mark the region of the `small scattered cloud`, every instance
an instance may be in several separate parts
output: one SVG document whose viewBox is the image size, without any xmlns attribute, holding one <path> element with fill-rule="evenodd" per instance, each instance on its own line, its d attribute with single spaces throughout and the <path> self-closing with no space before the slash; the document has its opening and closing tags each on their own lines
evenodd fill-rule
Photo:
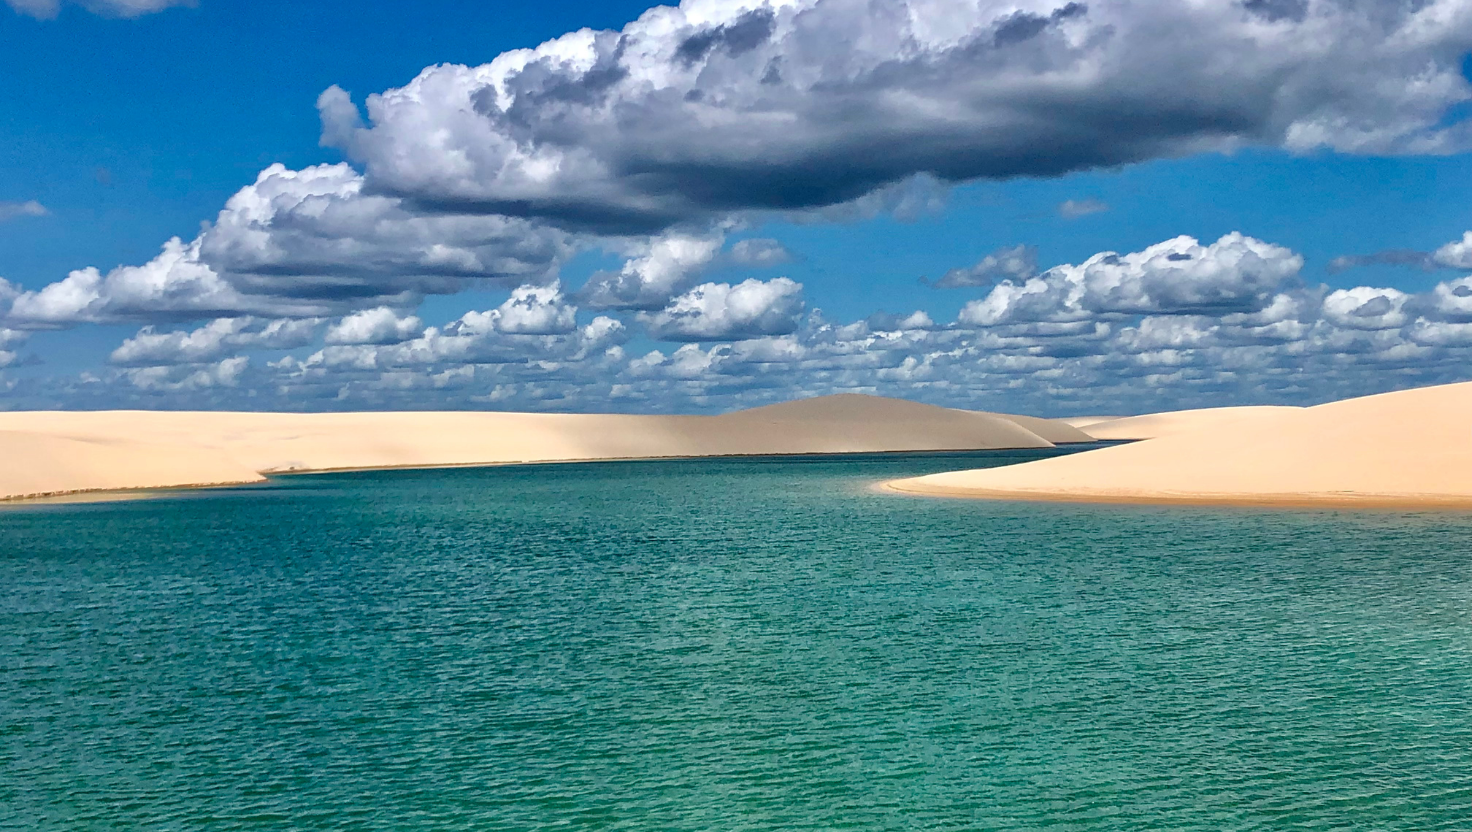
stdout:
<svg viewBox="0 0 1472 832">
<path fill-rule="evenodd" d="M 1327 270 L 1332 274 L 1337 274 L 1351 269 L 1378 265 L 1407 267 L 1430 271 L 1441 267 L 1431 253 L 1407 249 L 1394 249 L 1363 255 L 1346 255 L 1333 258 L 1327 265 Z"/>
<path fill-rule="evenodd" d="M 1414 268 L 1423 271 L 1433 271 L 1441 269 L 1472 269 L 1472 231 L 1468 231 L 1459 239 L 1445 244 L 1430 252 L 1411 249 L 1393 249 L 1362 255 L 1345 255 L 1332 258 L 1327 267 L 1329 272 L 1335 274 L 1354 268 L 1382 265 Z"/>
<path fill-rule="evenodd" d="M 135 18 L 174 7 L 195 5 L 194 0 L 73 0 L 73 4 L 104 17 L 125 18 Z M 62 0 L 4 0 L 17 13 L 30 16 L 39 20 L 51 20 L 57 17 L 63 4 Z"/>
<path fill-rule="evenodd" d="M 1025 281 L 1037 274 L 1037 251 L 1035 247 L 1021 244 L 1014 246 L 1000 248 L 988 254 L 970 267 L 951 269 L 932 285 L 936 288 L 950 288 L 990 286 L 1004 280 Z"/>
<path fill-rule="evenodd" d="M 754 268 L 767 268 L 785 264 L 791 262 L 795 259 L 791 251 L 778 240 L 767 238 L 753 238 L 739 241 L 731 247 L 727 256 L 731 262 L 737 265 Z"/>
<path fill-rule="evenodd" d="M 0 201 L 0 222 L 25 217 L 41 217 L 49 215 L 49 210 L 39 202 L 34 200 L 30 200 L 22 202 L 14 202 Z"/>
<path fill-rule="evenodd" d="M 1058 214 L 1065 219 L 1071 220 L 1108 211 L 1110 207 L 1107 203 L 1092 197 L 1078 200 L 1070 199 L 1059 204 L 1057 208 Z"/>
</svg>

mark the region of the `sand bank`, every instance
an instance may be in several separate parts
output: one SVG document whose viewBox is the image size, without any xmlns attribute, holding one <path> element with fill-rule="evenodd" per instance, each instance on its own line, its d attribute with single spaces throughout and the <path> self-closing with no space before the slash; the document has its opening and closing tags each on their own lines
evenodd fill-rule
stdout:
<svg viewBox="0 0 1472 832">
<path fill-rule="evenodd" d="M 803 400 L 716 416 L 595 415 L 476 412 L 400 412 L 316 414 L 128 411 L 0 413 L 0 459 L 18 462 L 0 467 L 0 499 L 59 493 L 260 481 L 262 473 L 642 458 L 1022 448 L 1049 448 L 1056 442 L 1090 441 L 1088 436 L 1068 426 L 1030 418 L 950 409 L 873 396 L 839 395 Z"/>
<path fill-rule="evenodd" d="M 896 491 L 943 496 L 1114 502 L 1241 504 L 1308 506 L 1383 506 L 1472 508 L 1472 386 L 1471 382 L 1390 393 L 1305 408 L 1258 409 L 1237 418 L 1131 444 L 1002 468 L 953 472 L 886 483 Z"/>
</svg>

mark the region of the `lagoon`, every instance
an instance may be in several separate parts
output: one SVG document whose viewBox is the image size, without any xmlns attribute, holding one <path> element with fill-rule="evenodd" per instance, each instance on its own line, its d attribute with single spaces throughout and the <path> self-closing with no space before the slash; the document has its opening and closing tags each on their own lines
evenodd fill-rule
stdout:
<svg viewBox="0 0 1472 832">
<path fill-rule="evenodd" d="M 624 462 L 292 476 L 255 486 L 171 494 L 131 502 L 17 506 L 0 513 L 0 829 L 601 829 L 618 830 L 1037 829 L 1465 829 L 1472 803 L 1472 514 L 1097 506 L 923 499 L 871 491 L 875 481 L 1038 458 L 1061 451 Z"/>
</svg>

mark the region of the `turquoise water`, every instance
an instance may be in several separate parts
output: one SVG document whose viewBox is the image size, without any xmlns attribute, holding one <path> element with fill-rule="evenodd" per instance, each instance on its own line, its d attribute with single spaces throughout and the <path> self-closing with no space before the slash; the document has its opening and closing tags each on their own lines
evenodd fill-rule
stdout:
<svg viewBox="0 0 1472 832">
<path fill-rule="evenodd" d="M 122 503 L 0 510 L 0 829 L 562 829 L 717 830 L 938 829 L 1166 830 L 1472 829 L 1472 515 L 1093 507 L 916 499 L 866 491 L 875 479 L 1028 458 L 1038 453 L 619 463 L 290 477 L 269 485 Z"/>
</svg>

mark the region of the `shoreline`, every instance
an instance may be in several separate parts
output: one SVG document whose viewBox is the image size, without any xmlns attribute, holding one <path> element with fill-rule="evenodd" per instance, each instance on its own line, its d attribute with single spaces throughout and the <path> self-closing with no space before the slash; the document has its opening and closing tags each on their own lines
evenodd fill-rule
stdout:
<svg viewBox="0 0 1472 832">
<path fill-rule="evenodd" d="M 906 479 L 877 482 L 873 488 L 879 492 L 912 497 L 1010 502 L 1035 502 L 1080 504 L 1282 509 L 1418 510 L 1452 512 L 1472 512 L 1472 496 L 1346 492 L 1290 492 L 1251 494 L 1229 493 L 1171 493 L 1038 491 L 927 486 L 901 487 Z"/>
<path fill-rule="evenodd" d="M 1014 452 L 1028 448 L 943 448 L 939 449 L 825 452 L 698 454 L 647 456 L 511 460 L 479 462 L 354 466 L 265 470 L 259 472 L 261 479 L 122 488 L 79 489 L 0 497 L 0 508 L 46 504 L 65 505 L 140 500 L 171 492 L 198 491 L 267 484 L 273 479 L 316 475 L 386 471 L 426 471 L 452 469 L 475 469 L 526 466 L 675 461 L 822 458 L 901 455 L 954 455 Z M 1097 442 L 1101 446 L 1119 443 Z"/>
</svg>

